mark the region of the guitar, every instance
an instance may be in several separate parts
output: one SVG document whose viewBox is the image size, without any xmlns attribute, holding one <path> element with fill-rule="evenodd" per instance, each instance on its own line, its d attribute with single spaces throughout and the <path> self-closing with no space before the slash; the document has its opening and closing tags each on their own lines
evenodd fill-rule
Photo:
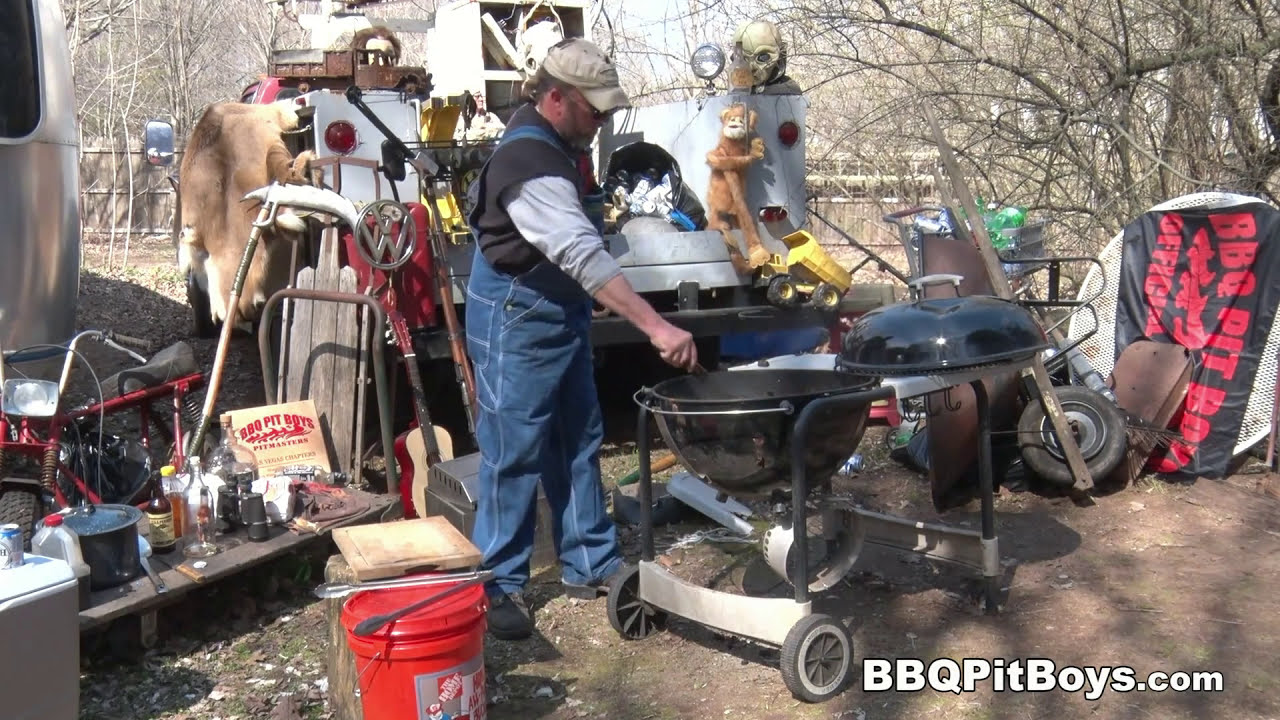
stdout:
<svg viewBox="0 0 1280 720">
<path fill-rule="evenodd" d="M 405 520 L 425 516 L 427 479 L 429 467 L 423 433 L 419 432 L 419 427 L 413 427 L 395 438 L 393 453 L 400 471 L 401 483 L 401 497 Z M 432 426 L 433 432 L 441 460 L 453 459 L 451 435 L 441 426 Z"/>
<path fill-rule="evenodd" d="M 409 431 L 396 440 L 393 453 L 400 468 L 400 490 L 406 518 L 418 516 L 416 510 L 425 510 L 425 504 L 416 504 L 414 488 L 420 486 L 424 489 L 429 468 L 442 460 L 441 445 L 448 445 L 450 458 L 452 454 L 451 442 L 445 429 L 432 426 L 415 353 L 404 317 L 395 307 L 393 302 L 385 302 L 387 318 L 404 360 L 411 390 L 418 432 Z M 444 436 L 445 442 L 441 443 L 438 438 Z"/>
</svg>

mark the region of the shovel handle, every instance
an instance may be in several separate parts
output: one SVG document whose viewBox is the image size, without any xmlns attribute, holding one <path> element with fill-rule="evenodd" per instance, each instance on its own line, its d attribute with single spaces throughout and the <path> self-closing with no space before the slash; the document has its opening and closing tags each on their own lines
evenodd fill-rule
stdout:
<svg viewBox="0 0 1280 720">
<path fill-rule="evenodd" d="M 367 618 L 356 625 L 352 633 L 357 636 L 366 636 L 375 632 L 390 623 L 425 607 L 486 581 L 491 577 L 491 573 L 486 572 L 433 595 L 391 612 Z"/>
</svg>

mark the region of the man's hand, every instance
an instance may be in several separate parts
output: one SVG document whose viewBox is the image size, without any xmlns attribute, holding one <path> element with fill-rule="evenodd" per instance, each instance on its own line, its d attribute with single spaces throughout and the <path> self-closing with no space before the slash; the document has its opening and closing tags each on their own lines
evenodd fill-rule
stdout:
<svg viewBox="0 0 1280 720">
<path fill-rule="evenodd" d="M 696 346 L 692 334 L 685 330 L 663 321 L 654 330 L 650 336 L 650 341 L 657 350 L 664 361 L 675 367 L 692 371 L 698 362 Z"/>
<path fill-rule="evenodd" d="M 691 333 L 672 324 L 663 318 L 641 297 L 636 293 L 623 275 L 617 274 L 595 293 L 595 300 L 631 323 L 645 334 L 665 362 L 679 368 L 693 371 L 698 362 L 697 353 Z"/>
</svg>

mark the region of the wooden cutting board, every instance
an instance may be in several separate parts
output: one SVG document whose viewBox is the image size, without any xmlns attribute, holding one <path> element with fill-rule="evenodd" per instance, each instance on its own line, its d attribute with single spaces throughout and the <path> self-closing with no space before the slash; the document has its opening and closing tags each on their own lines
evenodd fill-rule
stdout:
<svg viewBox="0 0 1280 720">
<path fill-rule="evenodd" d="M 419 572 L 451 570 L 476 567 L 482 559 L 482 552 L 442 516 L 431 516 L 425 518 L 338 528 L 332 532 L 334 540 L 358 581 L 392 578 Z"/>
</svg>

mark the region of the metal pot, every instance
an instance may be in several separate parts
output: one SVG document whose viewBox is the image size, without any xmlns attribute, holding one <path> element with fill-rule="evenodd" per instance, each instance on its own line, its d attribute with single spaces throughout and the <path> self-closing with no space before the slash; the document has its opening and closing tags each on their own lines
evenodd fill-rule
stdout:
<svg viewBox="0 0 1280 720">
<path fill-rule="evenodd" d="M 761 496 L 791 485 L 791 444 L 793 426 L 801 410 L 815 398 L 861 392 L 874 387 L 876 380 L 828 370 L 763 369 L 744 372 L 725 371 L 675 377 L 637 395 L 637 400 L 652 412 L 664 442 L 686 467 L 726 493 L 741 497 Z M 864 434 L 872 401 L 844 404 L 816 416 L 805 447 L 807 476 L 816 479 L 828 479 L 853 452 Z"/>
<path fill-rule="evenodd" d="M 992 295 L 920 299 L 884 306 L 860 316 L 844 336 L 838 366 L 842 371 L 883 377 L 937 374 L 1024 362 L 1050 346 L 1047 336 L 1033 315 L 1025 307 Z"/>
<path fill-rule="evenodd" d="M 119 504 L 82 505 L 64 514 L 64 525 L 78 535 L 82 555 L 90 570 L 90 589 L 95 590 L 110 588 L 129 582 L 142 572 L 139 550 L 139 534 L 137 525 L 143 514 L 137 507 Z"/>
</svg>

